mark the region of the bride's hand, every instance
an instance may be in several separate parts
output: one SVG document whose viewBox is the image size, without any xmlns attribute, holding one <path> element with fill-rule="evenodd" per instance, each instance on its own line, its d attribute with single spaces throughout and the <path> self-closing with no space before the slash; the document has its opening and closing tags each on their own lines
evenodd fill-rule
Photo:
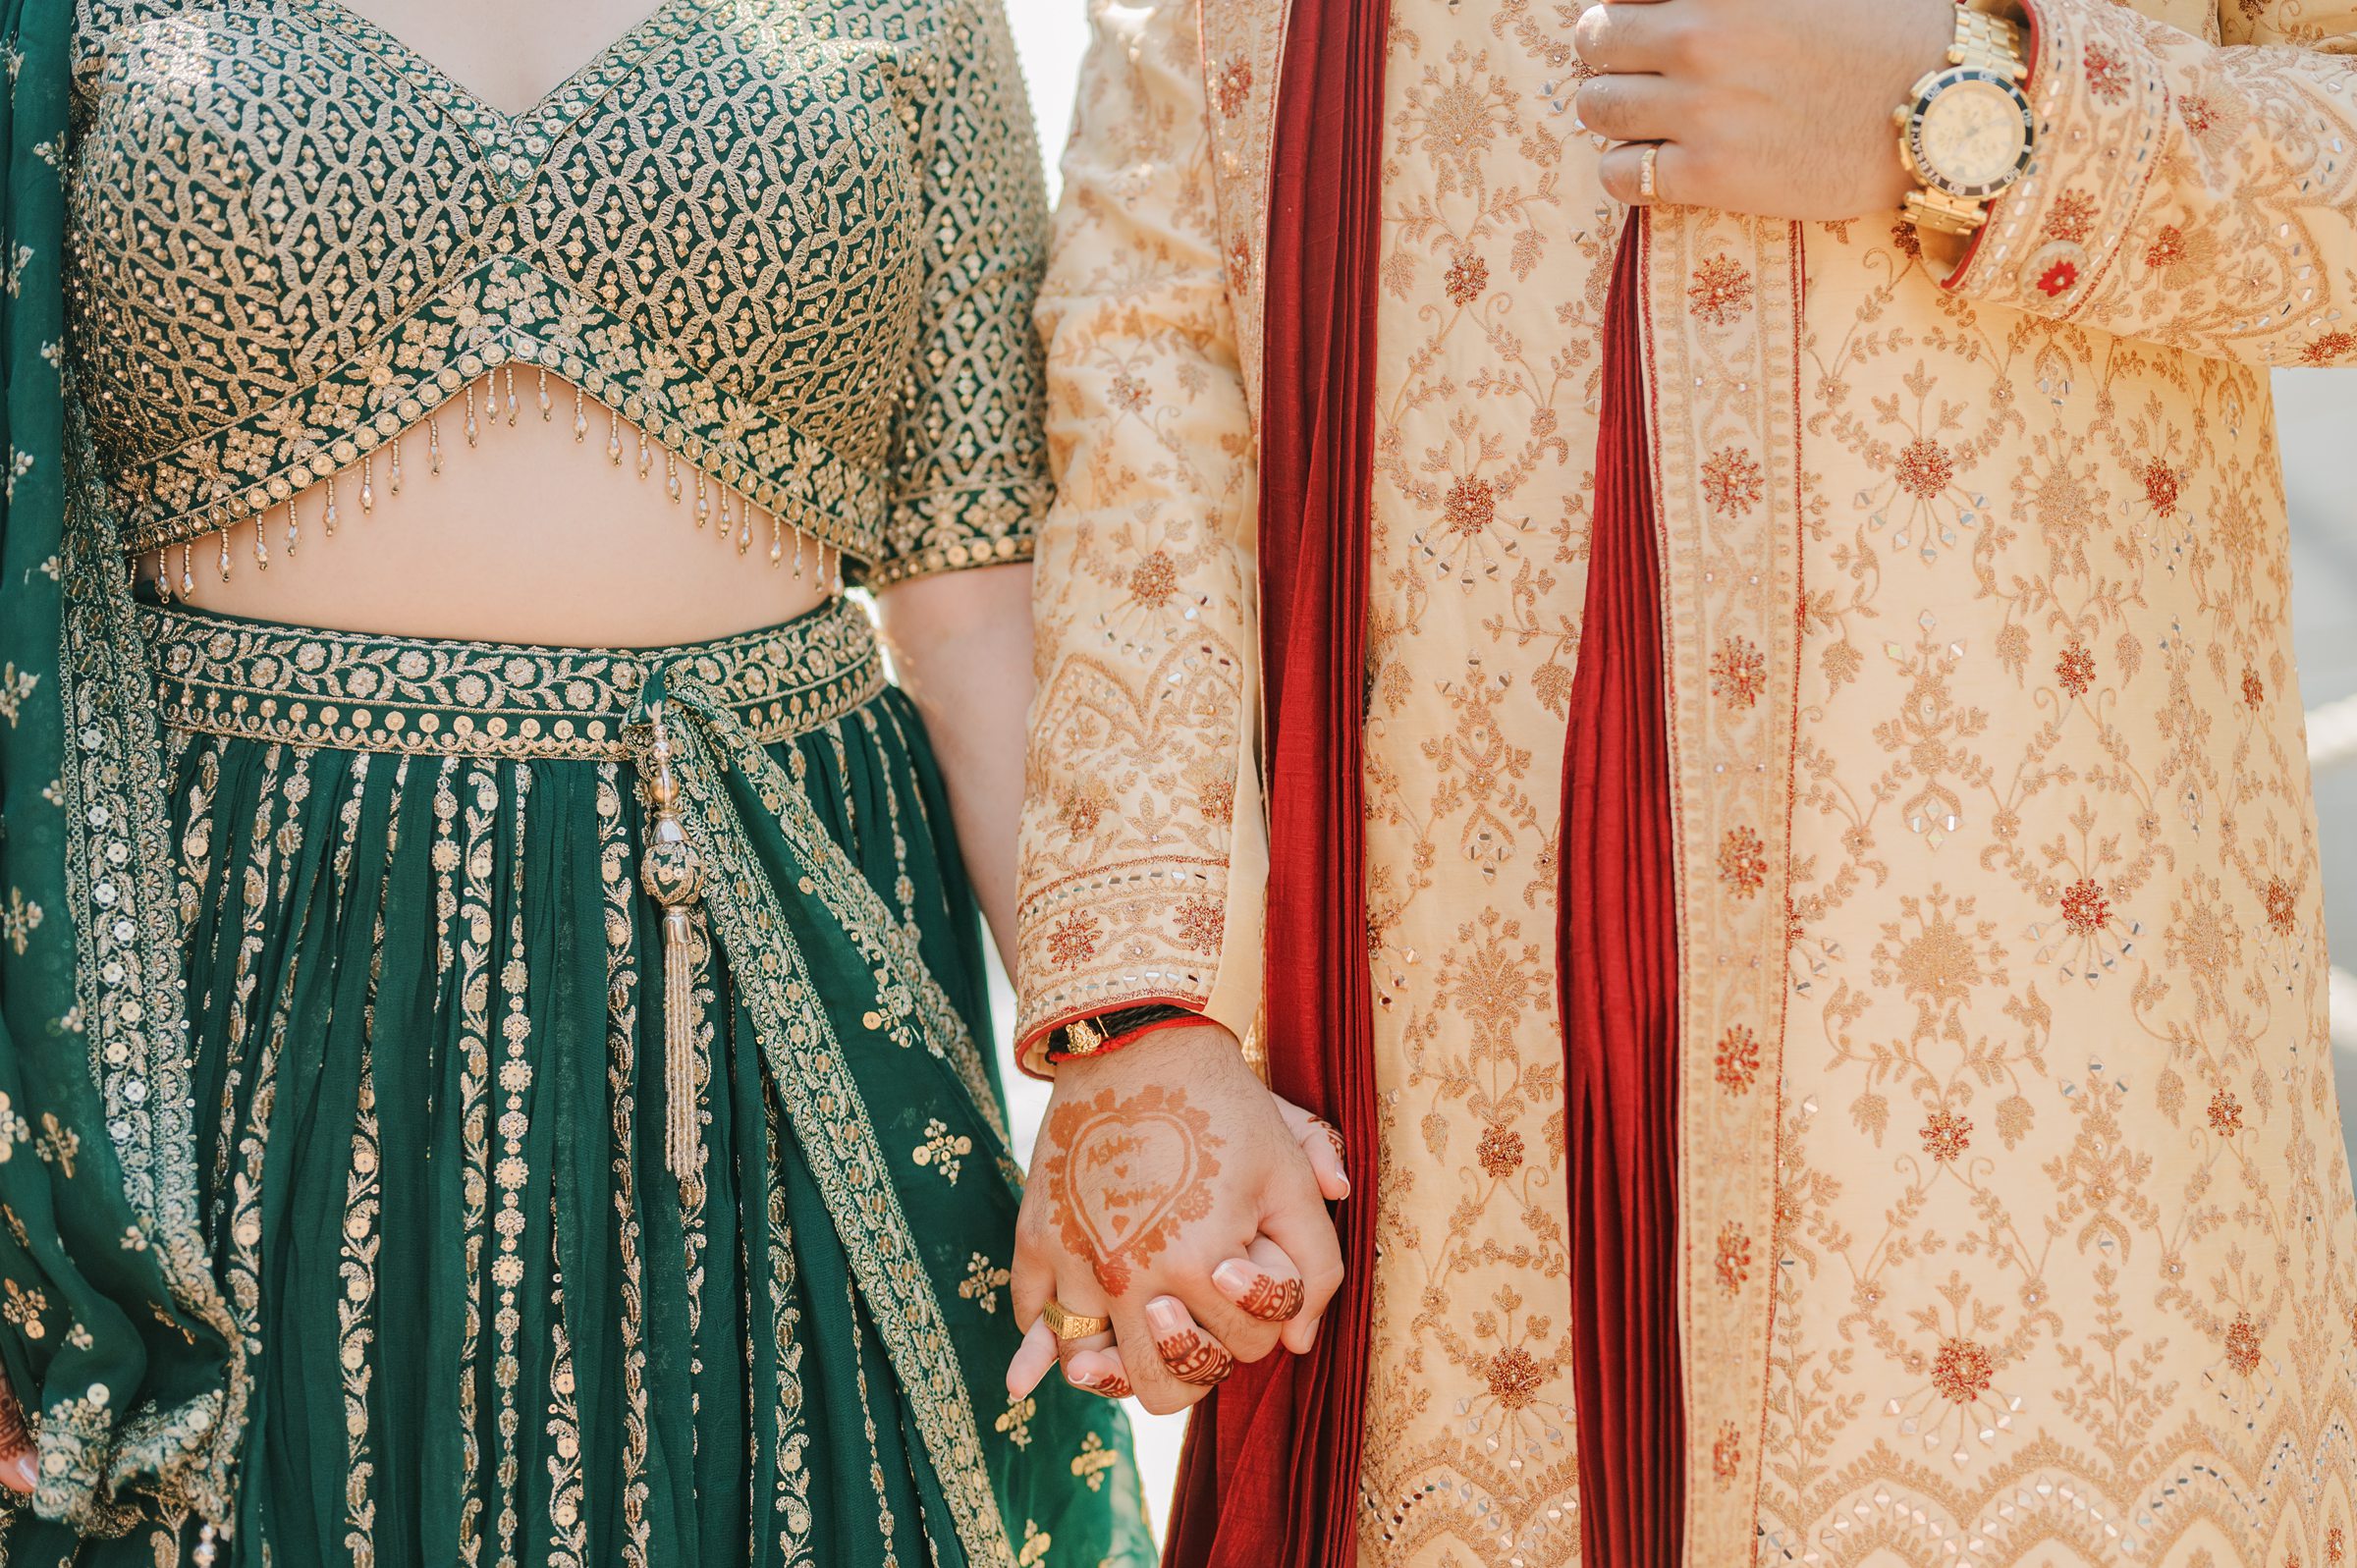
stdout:
<svg viewBox="0 0 2357 1568">
<path fill-rule="evenodd" d="M 1072 1383 L 1111 1395 L 1133 1392 L 1150 1411 L 1168 1414 L 1195 1403 L 1241 1361 L 1305 1344 L 1343 1273 L 1339 1246 L 1325 1206 L 1341 1170 L 1329 1134 L 1268 1093 L 1225 1030 L 1206 1024 L 1161 1032 L 1117 1053 L 1066 1063 L 1058 1074 L 1018 1224 L 1012 1287 L 1017 1322 L 1031 1326 L 1009 1371 L 1009 1392 L 1019 1399 L 1060 1360 Z M 1110 1320 L 1109 1329 L 1060 1341 L 1041 1319 L 1051 1297 L 1069 1314 Z"/>
<path fill-rule="evenodd" d="M 35 1449 L 13 1386 L 4 1375 L 0 1375 L 0 1485 L 21 1495 L 29 1495 L 33 1490 L 37 1475 Z"/>
</svg>

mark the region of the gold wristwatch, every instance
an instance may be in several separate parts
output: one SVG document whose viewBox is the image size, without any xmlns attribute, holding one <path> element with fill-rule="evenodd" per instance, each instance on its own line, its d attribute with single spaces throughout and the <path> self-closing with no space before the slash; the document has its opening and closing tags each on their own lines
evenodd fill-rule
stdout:
<svg viewBox="0 0 2357 1568">
<path fill-rule="evenodd" d="M 2015 24 L 2008 19 L 1960 4 L 1956 9 L 1956 32 L 1945 66 L 1921 78 L 1894 113 L 1904 164 L 1922 186 L 1905 199 L 1905 217 L 1919 229 L 1958 236 L 1974 234 L 1986 220 L 1988 204 L 2019 180 L 2031 158 L 2034 115 L 2022 83 L 2028 73 Z"/>
</svg>

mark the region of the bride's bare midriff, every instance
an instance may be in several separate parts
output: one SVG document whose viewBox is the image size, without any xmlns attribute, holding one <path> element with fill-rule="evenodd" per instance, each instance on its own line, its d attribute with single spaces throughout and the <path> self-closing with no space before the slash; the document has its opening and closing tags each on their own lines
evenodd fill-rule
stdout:
<svg viewBox="0 0 2357 1568">
<path fill-rule="evenodd" d="M 437 415 L 443 459 L 439 475 L 429 472 L 427 430 L 422 424 L 404 435 L 402 490 L 391 494 L 386 453 L 372 461 L 373 508 L 363 512 L 356 466 L 334 479 L 338 529 L 331 538 L 324 527 L 325 481 L 297 496 L 298 547 L 286 549 L 288 509 L 276 506 L 262 520 L 269 565 L 257 566 L 251 519 L 231 530 L 228 580 L 219 569 L 219 535 L 206 535 L 192 549 L 191 607 L 283 623 L 402 635 L 576 646 L 651 647 L 705 640 L 775 624 L 822 604 L 835 577 L 835 557 L 804 537 L 796 576 L 796 536 L 756 507 L 744 548 L 743 498 L 729 496 L 729 533 L 721 534 L 722 489 L 708 482 L 709 516 L 698 527 L 695 469 L 680 460 L 681 500 L 671 500 L 664 450 L 655 445 L 645 477 L 638 474 L 638 432 L 622 423 L 623 462 L 609 460 L 609 412 L 585 399 L 586 435 L 576 440 L 574 389 L 550 376 L 552 409 L 542 418 L 535 374 L 517 376 L 518 422 L 496 419 L 480 418 L 478 441 L 467 444 L 462 404 L 455 402 Z M 174 597 L 180 599 L 182 551 L 169 552 Z M 141 572 L 152 577 L 157 558 L 143 559 Z"/>
</svg>

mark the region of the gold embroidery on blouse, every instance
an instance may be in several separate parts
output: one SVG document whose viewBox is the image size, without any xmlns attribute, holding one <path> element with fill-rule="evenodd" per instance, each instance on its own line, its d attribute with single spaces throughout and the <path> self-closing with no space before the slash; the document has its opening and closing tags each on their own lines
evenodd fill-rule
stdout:
<svg viewBox="0 0 2357 1568">
<path fill-rule="evenodd" d="M 499 114 L 338 0 L 264 0 L 201 11 L 185 0 L 81 0 L 68 289 L 71 355 L 130 548 L 150 551 L 250 518 L 376 452 L 499 366 L 558 373 L 749 502 L 868 566 L 876 580 L 1024 557 L 1046 497 L 1040 356 L 1029 319 L 1046 238 L 1042 184 L 1010 36 L 996 0 L 875 0 L 856 6 L 806 6 L 782 0 L 670 0 L 526 113 Z"/>
</svg>

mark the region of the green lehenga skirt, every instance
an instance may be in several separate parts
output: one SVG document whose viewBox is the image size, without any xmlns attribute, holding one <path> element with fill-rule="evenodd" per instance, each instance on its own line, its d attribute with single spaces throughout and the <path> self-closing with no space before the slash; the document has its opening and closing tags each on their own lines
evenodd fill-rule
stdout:
<svg viewBox="0 0 2357 1568">
<path fill-rule="evenodd" d="M 414 640 L 295 629 L 159 608 L 142 613 L 160 662 L 209 1236 L 255 1373 L 224 1562 L 315 1565 L 1144 1564 L 1153 1558 L 1124 1424 L 1115 1407 L 1051 1382 L 1010 1408 L 1001 1372 L 1019 1337 L 1005 1287 L 1018 1194 L 987 1035 L 980 931 L 932 760 L 913 709 L 885 682 L 865 614 L 840 602 L 772 631 L 672 651 L 618 653 Z M 664 909 L 639 883 L 662 772 L 702 881 L 668 939 Z M 141 1564 L 192 1560 L 195 1521 L 164 1521 L 81 1558 Z M 44 1561 L 37 1526 L 10 1543 L 12 1561 Z"/>
</svg>

